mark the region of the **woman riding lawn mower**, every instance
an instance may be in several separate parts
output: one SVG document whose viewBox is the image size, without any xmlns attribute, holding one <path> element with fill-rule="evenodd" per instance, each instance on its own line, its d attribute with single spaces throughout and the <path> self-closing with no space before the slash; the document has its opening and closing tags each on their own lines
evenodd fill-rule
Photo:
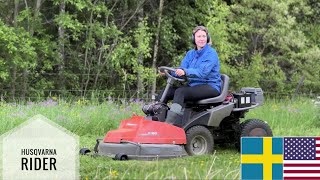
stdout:
<svg viewBox="0 0 320 180">
<path fill-rule="evenodd" d="M 263 104 L 264 99 L 262 90 L 259 88 L 242 88 L 240 93 L 228 93 L 229 81 L 228 75 L 221 75 L 221 92 L 219 96 L 200 100 L 196 102 L 187 102 L 184 107 L 182 117 L 173 122 L 169 123 L 165 123 L 167 113 L 170 109 L 169 105 L 163 103 L 164 99 L 169 88 L 177 81 L 183 82 L 186 80 L 172 75 L 177 69 L 163 66 L 158 69 L 164 72 L 168 79 L 166 87 L 159 102 L 149 104 L 144 106 L 142 109 L 146 116 L 138 116 L 134 115 L 129 119 L 123 120 L 117 130 L 112 130 L 107 133 L 103 139 L 97 139 L 97 143 L 94 149 L 95 154 L 100 155 L 108 156 L 118 160 L 138 159 L 147 160 L 162 159 L 186 156 L 187 155 L 200 155 L 212 153 L 214 149 L 214 144 L 228 143 L 233 144 L 239 149 L 240 143 L 240 138 L 246 136 L 253 136 L 257 137 L 272 136 L 272 131 L 266 122 L 258 119 L 250 119 L 240 123 L 240 119 L 245 117 L 245 115 L 249 110 L 257 107 Z M 80 150 L 80 154 L 87 154 L 91 150 L 84 148 Z"/>
</svg>

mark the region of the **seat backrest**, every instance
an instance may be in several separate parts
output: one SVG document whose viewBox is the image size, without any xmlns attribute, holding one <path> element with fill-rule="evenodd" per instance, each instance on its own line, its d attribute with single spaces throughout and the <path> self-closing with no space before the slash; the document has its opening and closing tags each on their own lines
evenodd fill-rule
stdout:
<svg viewBox="0 0 320 180">
<path fill-rule="evenodd" d="M 211 104 L 223 102 L 226 98 L 228 94 L 229 82 L 229 77 L 227 75 L 223 74 L 221 74 L 221 83 L 222 81 L 221 88 L 221 94 L 219 96 L 211 98 L 201 100 L 196 102 L 196 104 Z"/>
</svg>

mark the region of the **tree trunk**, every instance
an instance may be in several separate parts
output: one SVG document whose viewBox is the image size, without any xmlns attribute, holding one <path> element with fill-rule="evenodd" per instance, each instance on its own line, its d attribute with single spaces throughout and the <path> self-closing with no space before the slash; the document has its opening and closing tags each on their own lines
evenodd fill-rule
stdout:
<svg viewBox="0 0 320 180">
<path fill-rule="evenodd" d="M 14 100 L 15 99 L 16 89 L 17 70 L 17 66 L 13 61 L 12 65 L 11 74 L 12 78 L 11 76 L 11 98 Z M 19 10 L 19 0 L 15 0 L 14 3 L 14 10 L 13 25 L 16 29 L 17 26 L 17 18 Z"/>
<path fill-rule="evenodd" d="M 21 96 L 22 100 L 26 100 L 25 99 L 28 89 L 28 71 L 29 70 L 25 69 L 23 71 L 23 79 L 22 88 L 22 92 Z M 41 0 L 35 0 L 35 6 L 33 19 L 36 20 L 38 18 L 40 10 L 41 2 Z M 30 36 L 33 36 L 34 32 L 34 25 L 32 22 L 30 25 L 30 21 L 28 21 L 28 25 Z M 28 9 L 27 1 L 25 0 L 26 9 L 27 7 Z"/>
<path fill-rule="evenodd" d="M 85 51 L 85 64 L 84 68 L 85 68 L 84 70 L 86 71 L 86 67 L 88 67 L 87 74 L 87 78 L 86 78 L 83 91 L 82 96 L 85 96 L 86 94 L 86 93 L 90 79 L 91 71 L 91 62 L 89 62 L 89 48 L 90 50 L 89 45 L 87 45 Z M 89 24 L 87 32 L 88 36 L 87 38 L 90 40 L 92 37 L 92 32 L 93 16 L 93 10 L 92 10 L 90 15 Z"/>
<path fill-rule="evenodd" d="M 63 90 L 61 91 L 64 92 L 65 88 L 64 67 L 65 69 L 65 53 L 64 36 L 65 31 L 64 27 L 60 26 L 58 27 L 59 41 L 58 39 L 59 45 L 59 49 L 60 63 L 58 66 L 59 82 L 59 90 Z M 65 0 L 61 0 L 60 9 L 60 15 L 64 15 L 65 13 Z"/>
<path fill-rule="evenodd" d="M 141 72 L 138 69 L 137 74 L 137 98 L 141 98 L 143 95 L 144 94 L 143 79 Z M 138 63 L 138 67 L 143 66 L 143 56 L 144 55 L 140 54 L 139 53 L 137 61 Z M 142 7 L 139 11 L 138 17 L 138 21 L 141 22 L 143 21 L 143 9 Z M 138 47 L 139 49 L 141 48 L 139 47 Z"/>
<path fill-rule="evenodd" d="M 26 93 L 27 89 L 27 79 L 28 79 L 27 75 L 27 71 L 28 70 L 24 69 L 22 75 L 22 86 L 21 93 L 20 97 L 21 95 L 21 100 L 25 100 Z M 29 32 L 31 35 L 32 37 L 31 31 L 29 17 L 28 18 L 27 28 Z M 25 4 L 27 10 L 28 7 L 27 0 L 25 0 Z"/>
<path fill-rule="evenodd" d="M 101 66 L 101 61 L 104 51 L 104 47 L 103 49 L 105 42 L 104 44 L 105 40 L 103 38 L 101 41 L 101 48 L 100 48 L 98 57 L 97 66 L 96 65 L 97 69 L 97 72 L 95 76 L 94 85 L 93 84 L 94 89 L 98 89 L 97 85 L 100 75 L 101 70 L 99 69 L 103 68 Z"/>
<path fill-rule="evenodd" d="M 300 87 L 303 85 L 303 82 L 305 78 L 305 75 L 303 75 L 300 79 L 298 84 L 296 88 L 295 95 L 296 98 L 299 92 Z"/>
<path fill-rule="evenodd" d="M 43 0 L 35 0 L 35 4 L 34 15 L 33 19 L 36 20 L 38 18 L 40 10 L 41 2 Z M 34 24 L 31 24 L 30 29 L 30 31 L 29 31 L 32 37 L 34 33 Z"/>
<path fill-rule="evenodd" d="M 104 67 L 101 67 L 101 62 L 105 49 L 104 47 L 105 43 L 105 39 L 101 39 L 101 47 L 99 53 L 97 65 L 97 72 L 95 76 L 94 85 L 93 84 L 94 89 L 98 89 L 97 85 L 100 75 L 101 69 Z M 109 16 L 106 16 L 105 19 L 105 27 L 108 27 L 108 20 Z M 114 4 L 115 5 L 117 2 L 114 3 Z"/>
<path fill-rule="evenodd" d="M 158 23 L 157 27 L 156 38 L 154 46 L 154 52 L 153 56 L 152 69 L 154 69 L 154 73 L 156 74 L 157 73 L 156 62 L 157 64 L 157 59 L 159 44 L 159 39 L 161 26 L 161 22 L 163 9 L 164 0 L 160 0 L 159 5 L 159 10 Z M 151 93 L 153 101 L 155 98 L 156 84 L 156 78 L 154 78 L 154 81 L 153 81 Z"/>
<path fill-rule="evenodd" d="M 97 71 L 95 76 L 94 85 L 93 87 L 96 89 L 98 89 L 98 81 L 100 77 L 101 71 L 103 70 L 104 66 L 107 61 L 103 62 L 102 61 L 103 56 L 105 51 L 106 51 L 104 47 L 105 45 L 105 39 L 101 39 L 101 47 L 103 47 L 104 48 L 100 48 L 98 59 L 97 66 Z M 108 14 L 105 18 L 105 26 L 108 27 L 109 25 L 109 16 Z M 110 10 L 112 11 L 115 8 L 118 1 L 115 1 Z M 112 54 L 110 53 L 113 49 L 114 46 L 115 48 L 115 41 L 109 50 L 109 54 Z M 108 59 L 109 56 L 106 56 L 108 57 L 104 59 Z M 111 75 L 113 74 L 109 72 Z"/>
</svg>

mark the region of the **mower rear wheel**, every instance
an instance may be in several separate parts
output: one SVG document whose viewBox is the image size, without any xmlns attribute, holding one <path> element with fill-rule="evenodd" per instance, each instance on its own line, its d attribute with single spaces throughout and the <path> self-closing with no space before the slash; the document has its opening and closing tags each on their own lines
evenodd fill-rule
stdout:
<svg viewBox="0 0 320 180">
<path fill-rule="evenodd" d="M 241 137 L 272 137 L 273 135 L 272 131 L 269 125 L 265 122 L 261 120 L 257 119 L 248 119 L 240 124 L 240 135 L 239 139 L 235 142 L 235 146 L 238 151 L 240 151 L 241 145 Z"/>
<path fill-rule="evenodd" d="M 265 122 L 261 120 L 257 119 L 249 119 L 242 123 L 241 124 L 241 137 L 272 137 L 273 135 L 272 131 L 269 125 Z"/>
<path fill-rule="evenodd" d="M 205 127 L 203 126 L 196 126 L 192 127 L 186 131 L 187 144 L 185 145 L 185 149 L 188 154 L 191 155 L 201 155 L 205 154 L 212 153 L 214 145 L 214 141 L 212 133 Z"/>
</svg>

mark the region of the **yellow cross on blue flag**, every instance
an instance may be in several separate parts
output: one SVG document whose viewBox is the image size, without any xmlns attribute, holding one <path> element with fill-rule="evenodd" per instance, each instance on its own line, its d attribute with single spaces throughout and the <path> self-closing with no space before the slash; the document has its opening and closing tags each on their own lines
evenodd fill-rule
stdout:
<svg viewBox="0 0 320 180">
<path fill-rule="evenodd" d="M 320 179 L 320 138 L 316 137 L 243 137 L 241 140 L 241 180 L 278 180 L 282 179 L 286 180 L 301 179 Z"/>
</svg>

